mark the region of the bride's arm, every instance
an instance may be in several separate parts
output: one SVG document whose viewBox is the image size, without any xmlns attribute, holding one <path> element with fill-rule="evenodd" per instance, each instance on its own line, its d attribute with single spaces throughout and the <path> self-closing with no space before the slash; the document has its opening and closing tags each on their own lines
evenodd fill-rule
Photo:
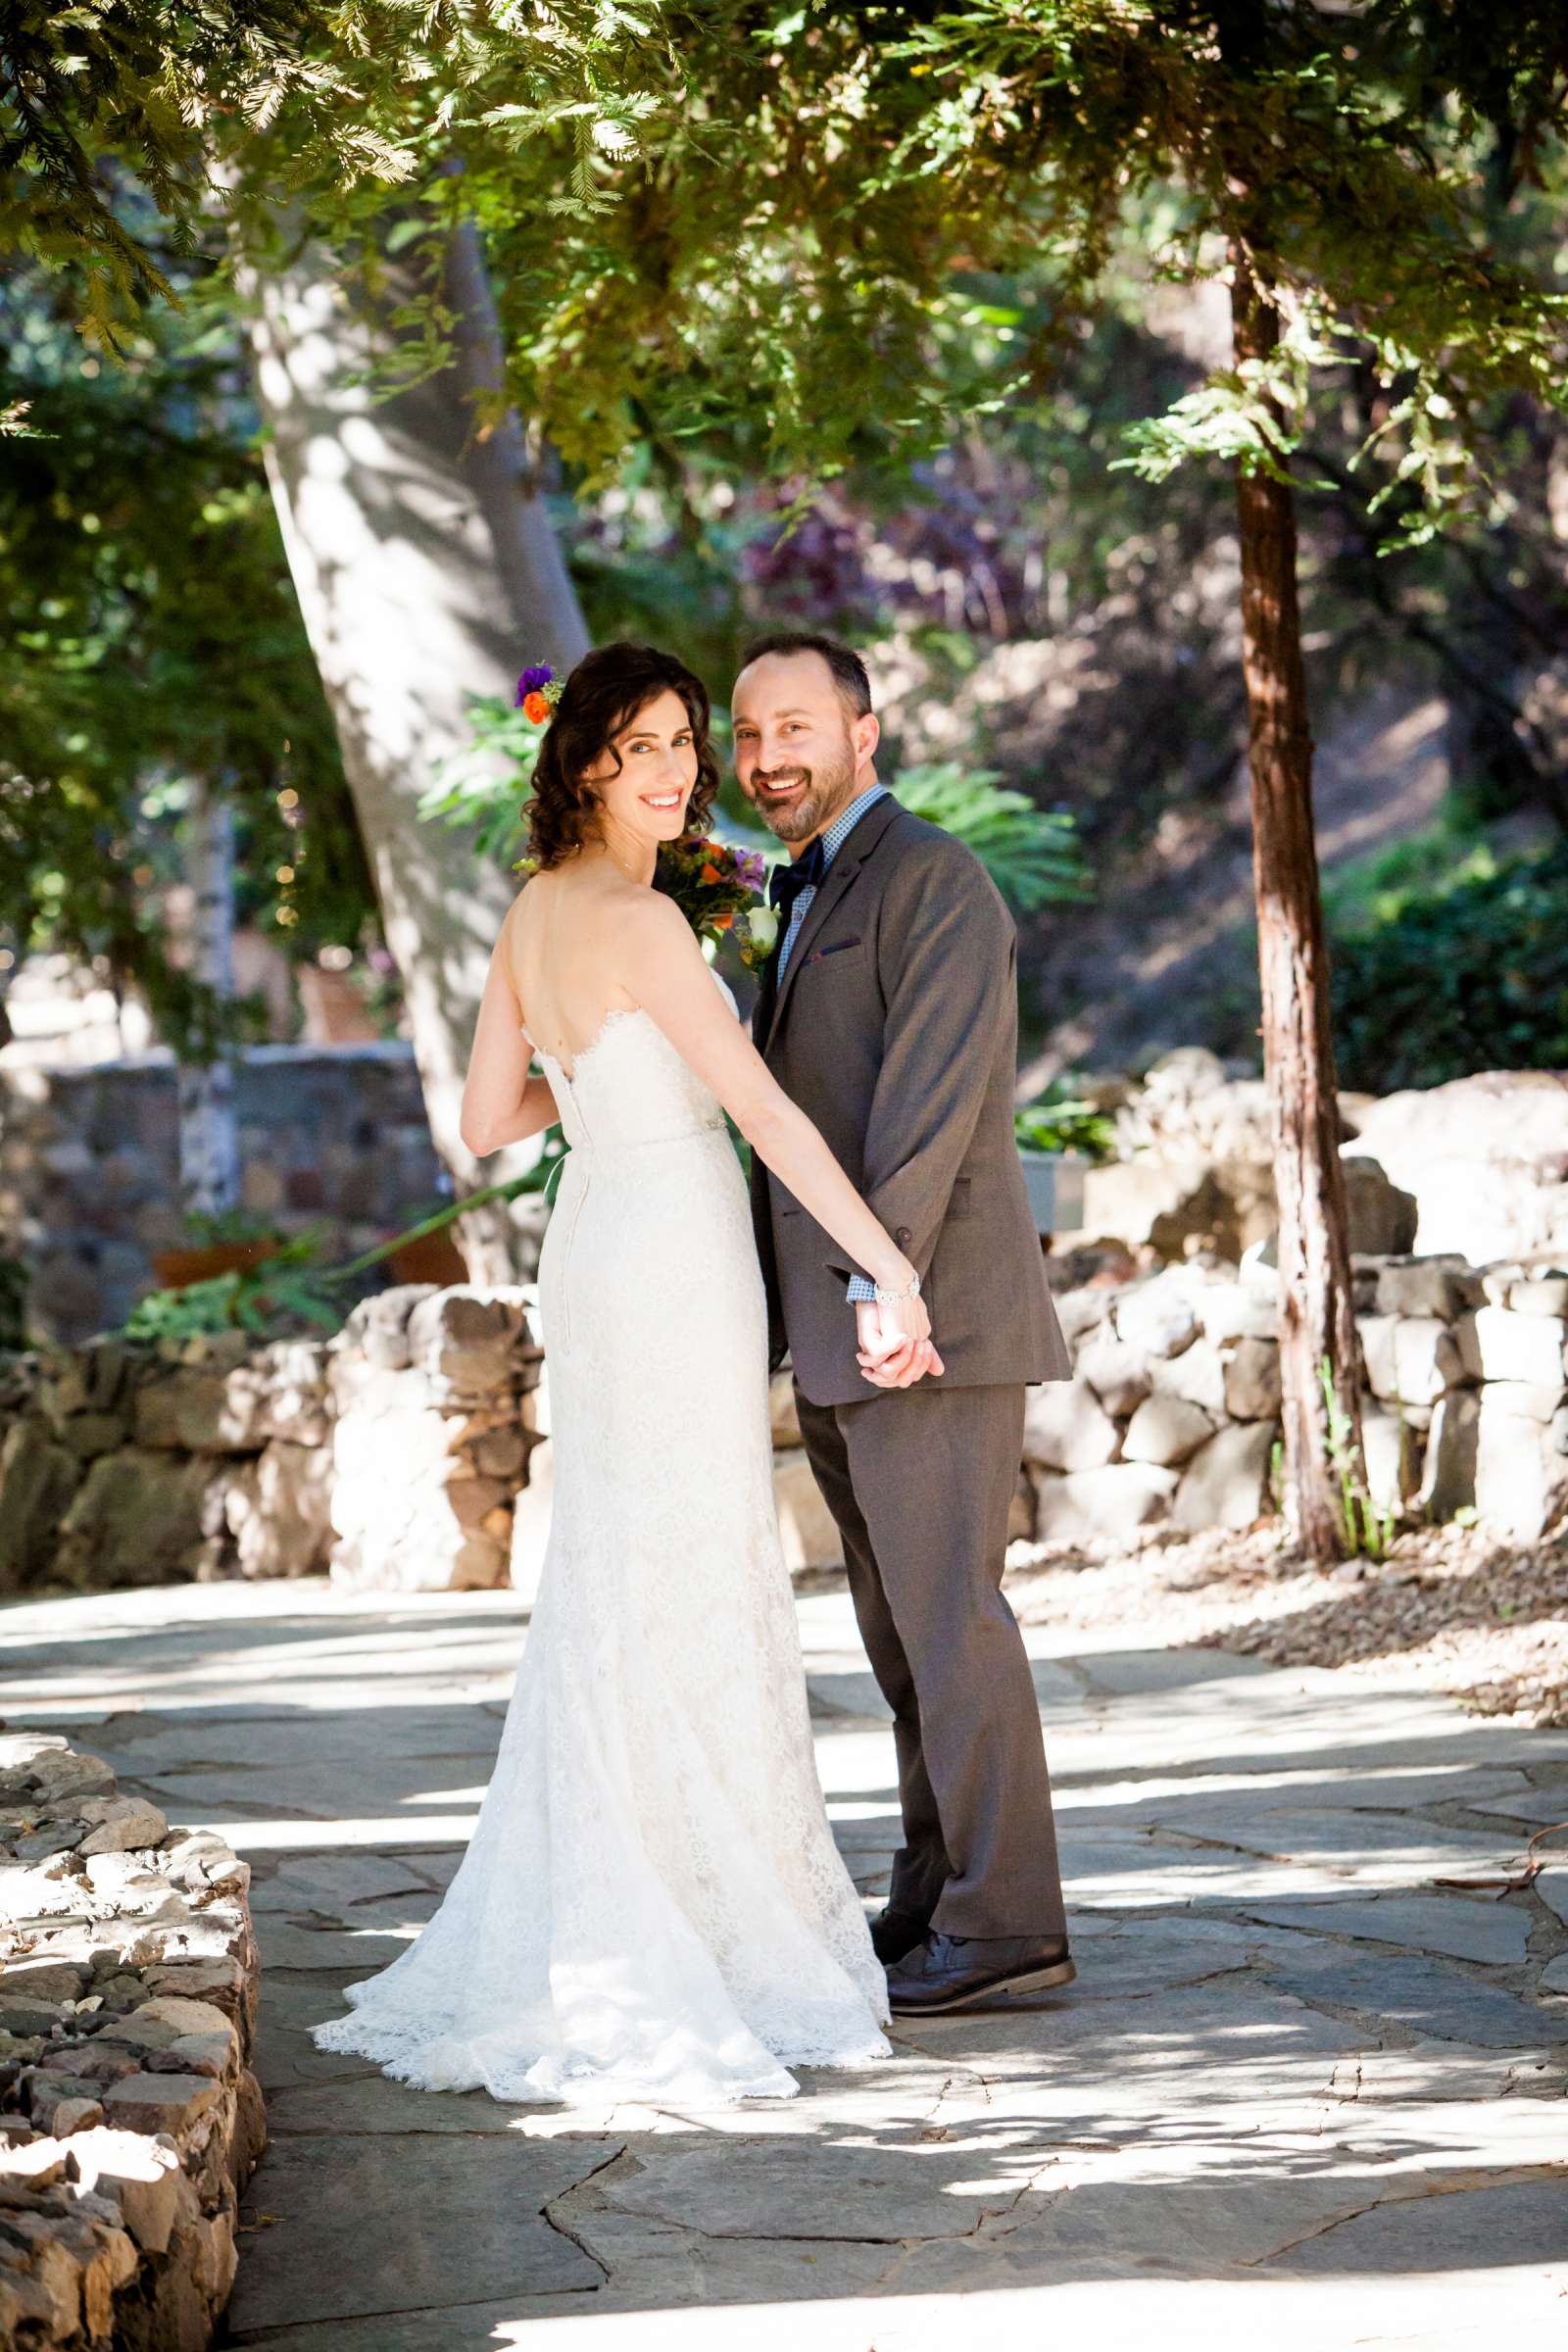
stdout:
<svg viewBox="0 0 1568 2352">
<path fill-rule="evenodd" d="M 619 929 L 617 966 L 624 985 L 718 1101 L 754 1149 L 808 1212 L 872 1280 L 891 1290 L 906 1289 L 915 1270 L 858 1194 L 815 1126 L 784 1093 L 720 997 L 696 940 L 672 900 L 650 893 Z M 910 1336 L 923 1339 L 929 1328 L 921 1300 L 914 1300 Z"/>
<path fill-rule="evenodd" d="M 460 1112 L 459 1128 L 463 1143 L 477 1158 L 539 1134 L 559 1120 L 560 1112 L 546 1078 L 529 1075 L 531 1050 L 521 1031 L 521 1015 L 506 952 L 507 928 L 505 923 L 492 955 L 480 1005 Z"/>
</svg>

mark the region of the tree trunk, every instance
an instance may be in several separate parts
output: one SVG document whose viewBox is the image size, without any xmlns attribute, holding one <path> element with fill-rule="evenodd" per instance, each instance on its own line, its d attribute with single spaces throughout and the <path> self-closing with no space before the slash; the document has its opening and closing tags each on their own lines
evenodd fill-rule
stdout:
<svg viewBox="0 0 1568 2352">
<path fill-rule="evenodd" d="M 244 274 L 258 398 L 269 429 L 268 467 L 301 608 L 334 718 L 390 948 L 402 977 L 434 1145 L 462 1191 L 518 1175 L 534 1162 L 537 1145 L 491 1155 L 481 1173 L 457 1132 L 462 1089 L 490 951 L 516 885 L 510 872 L 481 864 L 462 833 L 418 818 L 416 805 L 445 760 L 471 740 L 470 698 L 511 695 L 521 666 L 543 661 L 567 668 L 587 647 L 585 626 L 514 415 L 476 416 L 475 401 L 504 399 L 503 354 L 476 230 L 466 223 L 450 240 L 443 293 L 452 314 L 456 360 L 444 372 L 384 401 L 362 378 L 391 333 L 349 302 L 328 252 L 308 244 L 273 270 L 253 254 Z M 525 1208 L 499 1203 L 463 1221 L 459 1240 L 473 1281 L 506 1280 L 530 1271 L 537 1245 Z M 388 267 L 380 318 L 417 288 L 403 264 Z"/>
<path fill-rule="evenodd" d="M 1294 1538 L 1311 1559 L 1327 1563 L 1342 1556 L 1347 1543 L 1339 1472 L 1330 1457 L 1330 1418 L 1320 1371 L 1329 1363 L 1355 1473 L 1360 1472 L 1357 1356 L 1330 1012 L 1329 962 L 1322 914 L 1312 808 L 1312 748 L 1301 655 L 1294 491 L 1287 482 L 1238 468 L 1245 676 L 1248 698 L 1264 1069 L 1268 1089 L 1279 1219 L 1280 1342 L 1288 1520 Z M 1233 326 L 1237 362 L 1267 358 L 1278 341 L 1279 313 L 1234 250 Z"/>
<path fill-rule="evenodd" d="M 178 1148 L 181 1204 L 185 1212 L 216 1215 L 238 1204 L 240 1185 L 232 1054 L 227 1045 L 220 1045 L 210 1060 L 181 1057 L 177 1065 Z M 185 864 L 192 895 L 191 972 L 224 1002 L 233 997 L 233 827 L 230 801 L 203 780 L 196 781 L 186 820 Z"/>
</svg>

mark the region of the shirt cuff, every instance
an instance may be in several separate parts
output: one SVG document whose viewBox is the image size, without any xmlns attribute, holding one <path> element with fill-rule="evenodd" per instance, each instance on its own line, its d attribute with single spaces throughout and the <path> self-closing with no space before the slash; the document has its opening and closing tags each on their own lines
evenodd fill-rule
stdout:
<svg viewBox="0 0 1568 2352">
<path fill-rule="evenodd" d="M 875 1284 L 863 1275 L 858 1274 L 852 1277 L 848 1283 L 847 1296 L 848 1301 L 853 1304 L 873 1300 L 875 1297 Z"/>
</svg>

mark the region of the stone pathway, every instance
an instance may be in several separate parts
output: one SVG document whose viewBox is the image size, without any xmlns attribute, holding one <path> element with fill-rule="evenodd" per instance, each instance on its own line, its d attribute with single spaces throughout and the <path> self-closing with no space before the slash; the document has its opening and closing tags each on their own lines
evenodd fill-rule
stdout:
<svg viewBox="0 0 1568 2352">
<path fill-rule="evenodd" d="M 413 2091 L 313 2046 L 303 2030 L 428 1918 L 457 1862 L 487 1776 L 526 1621 L 514 1595 L 482 1593 L 369 1600 L 314 1584 L 186 1588 L 11 1607 L 0 1613 L 0 1715 L 79 1733 L 176 1824 L 218 1824 L 250 1864 L 265 1974 L 260 2057 L 272 2141 L 251 2191 L 229 2340 L 277 2352 L 470 2352 L 521 2343 L 532 2323 L 569 2320 L 565 2349 L 809 2345 L 811 2352 L 1010 2352 L 1090 2325 L 1111 2345 L 1153 2330 L 1166 2345 L 1223 2345 L 1263 2328 L 1276 2346 L 1492 2346 L 1510 2324 L 1560 2342 L 1568 2317 L 1568 1854 L 1531 1889 L 1496 1898 L 1433 1883 L 1496 1874 L 1537 1827 L 1568 1816 L 1568 1736 L 1469 1720 L 1450 1704 L 1205 1652 L 1104 1647 L 1037 1657 L 1082 1979 L 1070 1993 L 1034 2007 L 898 2032 L 894 2058 L 873 2073 L 807 2075 L 798 2100 L 699 2115 L 629 2108 L 589 2117 Z M 801 1600 L 822 1776 L 844 1850 L 868 1894 L 883 1886 L 894 1821 L 891 1739 L 842 1593 Z"/>
</svg>

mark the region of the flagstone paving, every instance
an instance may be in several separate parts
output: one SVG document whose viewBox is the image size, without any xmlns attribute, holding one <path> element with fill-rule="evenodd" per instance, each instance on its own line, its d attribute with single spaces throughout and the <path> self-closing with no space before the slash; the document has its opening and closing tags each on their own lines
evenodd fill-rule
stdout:
<svg viewBox="0 0 1568 2352">
<path fill-rule="evenodd" d="M 1533 1829 L 1568 1817 L 1568 1735 L 1468 1718 L 1451 1703 L 1208 1652 L 1100 1648 L 1059 1656 L 1033 1633 L 1081 1977 L 1070 1992 L 1033 2005 L 896 2030 L 891 2058 L 864 2073 L 806 2073 L 798 2099 L 710 2112 L 505 2108 L 482 2094 L 420 2094 L 309 2041 L 306 2025 L 338 2009 L 340 1988 L 394 1956 L 438 1904 L 477 1812 L 527 1622 L 513 1594 L 352 1597 L 310 1584 L 181 1588 L 0 1610 L 0 1715 L 75 1732 L 176 1824 L 218 1824 L 250 1863 L 264 1972 L 260 2058 L 272 2138 L 249 2196 L 229 2341 L 273 2352 L 467 2352 L 523 2341 L 633 2352 L 805 2344 L 814 2352 L 1042 2347 L 1075 2327 L 1169 2344 L 1477 2346 L 1515 2325 L 1560 2342 L 1568 2312 L 1568 1859 L 1516 1890 L 1441 1885 L 1505 1876 Z M 800 1600 L 821 1776 L 845 1854 L 868 1898 L 884 1889 L 895 1824 L 891 1735 L 842 1593 Z"/>
</svg>

